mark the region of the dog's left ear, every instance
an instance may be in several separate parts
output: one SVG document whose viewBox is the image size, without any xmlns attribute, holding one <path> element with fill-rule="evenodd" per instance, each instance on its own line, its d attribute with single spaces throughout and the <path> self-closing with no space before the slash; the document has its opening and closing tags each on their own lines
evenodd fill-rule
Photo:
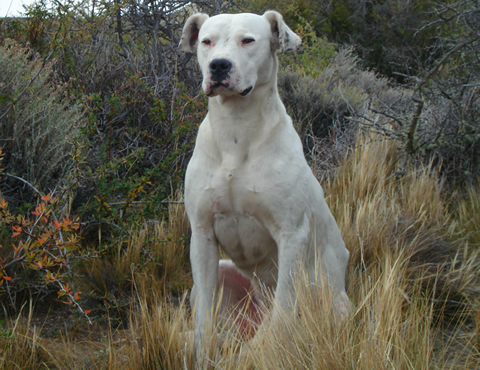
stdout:
<svg viewBox="0 0 480 370">
<path fill-rule="evenodd" d="M 189 17 L 184 26 L 181 39 L 179 45 L 180 49 L 185 52 L 195 52 L 197 44 L 199 31 L 203 24 L 209 17 L 207 14 L 201 13 L 196 13 Z"/>
<path fill-rule="evenodd" d="M 263 17 L 270 23 L 273 36 L 274 49 L 283 52 L 289 50 L 296 50 L 301 44 L 301 38 L 296 34 L 284 23 L 283 18 L 281 14 L 275 11 L 268 11 L 264 13 Z"/>
</svg>

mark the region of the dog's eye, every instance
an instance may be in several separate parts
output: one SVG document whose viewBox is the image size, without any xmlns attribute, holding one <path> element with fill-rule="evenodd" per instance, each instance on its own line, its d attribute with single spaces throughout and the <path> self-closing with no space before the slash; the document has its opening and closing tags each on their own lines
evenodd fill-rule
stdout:
<svg viewBox="0 0 480 370">
<path fill-rule="evenodd" d="M 202 40 L 202 44 L 207 45 L 211 45 L 211 40 L 207 39 L 203 39 L 205 40 Z"/>
<path fill-rule="evenodd" d="M 244 45 L 253 43 L 255 40 L 252 38 L 245 38 L 242 40 L 242 44 L 244 44 Z"/>
</svg>

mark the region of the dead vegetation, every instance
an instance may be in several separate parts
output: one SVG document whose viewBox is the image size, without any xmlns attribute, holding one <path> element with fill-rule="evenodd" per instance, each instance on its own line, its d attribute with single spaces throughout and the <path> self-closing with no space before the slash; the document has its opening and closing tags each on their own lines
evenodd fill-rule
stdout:
<svg viewBox="0 0 480 370">
<path fill-rule="evenodd" d="M 356 150 L 345 158 L 334 179 L 324 185 L 326 196 L 352 255 L 347 274 L 348 293 L 355 306 L 346 320 L 338 323 L 329 307 L 327 294 L 315 295 L 300 275 L 298 282 L 298 315 L 291 319 L 285 314 L 285 326 L 271 328 L 267 321 L 252 342 L 242 344 L 233 333 L 227 333 L 227 339 L 221 347 L 212 346 L 209 358 L 202 364 L 206 368 L 280 368 L 379 369 L 390 368 L 423 369 L 477 368 L 480 354 L 479 337 L 480 259 L 478 245 L 478 229 L 472 226 L 479 223 L 478 190 L 471 189 L 472 202 L 454 200 L 456 194 L 445 195 L 437 175 L 432 169 L 410 170 L 403 176 L 398 175 L 396 149 L 394 142 L 365 137 L 357 140 Z M 188 333 L 192 328 L 192 316 L 186 295 L 179 294 L 190 285 L 185 246 L 186 221 L 182 204 L 170 204 L 169 220 L 134 231 L 129 242 L 115 252 L 109 262 L 119 290 L 125 292 L 124 322 L 120 326 L 107 316 L 98 314 L 94 330 L 86 334 L 86 323 L 79 321 L 53 335 L 41 335 L 41 326 L 34 325 L 28 317 L 2 323 L 0 366 L 4 368 L 110 368 L 114 369 L 159 368 L 194 368 L 193 349 Z M 100 259 L 78 283 L 108 296 L 107 281 L 101 273 L 106 267 Z M 157 263 L 141 260 L 150 254 Z M 138 269 L 144 263 L 151 265 L 146 269 Z M 171 291 L 176 291 L 176 299 L 172 300 Z M 141 249 L 149 251 L 140 258 Z"/>
</svg>

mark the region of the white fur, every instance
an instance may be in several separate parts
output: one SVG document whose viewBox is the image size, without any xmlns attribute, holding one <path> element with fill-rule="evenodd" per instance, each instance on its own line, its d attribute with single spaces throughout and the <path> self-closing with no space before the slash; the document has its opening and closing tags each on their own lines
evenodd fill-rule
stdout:
<svg viewBox="0 0 480 370">
<path fill-rule="evenodd" d="M 199 63 L 203 76 L 202 88 L 209 97 L 209 111 L 199 129 L 195 149 L 187 170 L 185 184 L 185 203 L 192 230 L 191 249 L 190 255 L 194 280 L 195 326 L 195 341 L 198 349 L 206 330 L 212 328 L 211 315 L 218 283 L 219 245 L 227 253 L 241 274 L 251 279 L 257 295 L 261 296 L 260 284 L 275 291 L 275 300 L 280 308 L 293 313 L 295 304 L 293 278 L 297 265 L 305 269 L 312 284 L 319 280 L 315 272 L 322 271 L 321 277 L 334 292 L 335 304 L 345 311 L 350 303 L 345 291 L 345 272 L 349 256 L 336 223 L 326 204 L 321 187 L 305 160 L 301 143 L 277 91 L 277 61 L 276 52 L 296 48 L 300 43 L 300 38 L 285 25 L 279 13 L 270 11 L 261 16 L 250 14 L 220 15 L 209 18 L 206 14 L 196 14 L 190 17 L 185 25 L 180 46 L 184 51 L 192 52 L 197 50 Z M 220 86 L 215 86 L 209 66 L 214 59 L 226 59 L 233 67 Z M 274 305 L 272 316 L 273 321 L 280 319 Z"/>
</svg>

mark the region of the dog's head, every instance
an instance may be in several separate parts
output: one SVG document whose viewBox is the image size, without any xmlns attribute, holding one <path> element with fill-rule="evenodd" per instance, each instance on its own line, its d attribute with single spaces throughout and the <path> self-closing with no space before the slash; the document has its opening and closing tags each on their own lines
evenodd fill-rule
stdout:
<svg viewBox="0 0 480 370">
<path fill-rule="evenodd" d="M 300 37 L 290 30 L 279 13 L 272 11 L 268 11 L 262 16 L 247 13 L 219 15 L 211 17 L 205 14 L 198 13 L 191 16 L 187 21 L 184 27 L 179 47 L 184 51 L 191 52 L 197 50 L 198 60 L 203 76 L 202 87 L 207 96 L 223 95 L 227 96 L 232 95 L 246 96 L 258 86 L 264 84 L 271 79 L 272 73 L 276 73 L 275 51 L 295 50 L 301 43 Z"/>
</svg>

